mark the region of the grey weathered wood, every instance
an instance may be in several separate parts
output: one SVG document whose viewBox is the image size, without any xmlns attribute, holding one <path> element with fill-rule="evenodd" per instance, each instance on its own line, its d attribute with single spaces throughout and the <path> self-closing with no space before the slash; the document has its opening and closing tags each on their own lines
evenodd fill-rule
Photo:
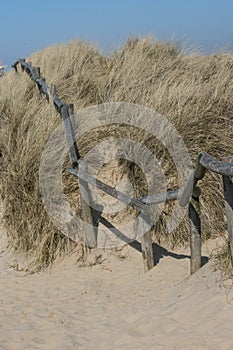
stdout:
<svg viewBox="0 0 233 350">
<path fill-rule="evenodd" d="M 189 212 L 190 234 L 190 249 L 191 253 L 190 272 L 192 274 L 198 270 L 201 266 L 201 228 L 200 209 L 200 205 L 199 198 L 200 192 L 194 190 L 191 200 L 189 204 L 188 212 Z"/>
<path fill-rule="evenodd" d="M 48 101 L 49 99 L 49 94 L 47 85 L 45 80 L 41 78 L 37 78 L 39 79 L 36 79 L 36 83 L 38 87 L 40 92 L 42 93 L 40 94 L 45 94 Z"/>
<path fill-rule="evenodd" d="M 223 176 L 224 192 L 225 201 L 226 205 L 226 212 L 228 227 L 228 237 L 231 255 L 231 261 L 233 266 L 233 185 L 232 178 L 228 176 Z"/>
<path fill-rule="evenodd" d="M 203 178 L 204 178 L 206 172 L 206 168 L 204 167 L 203 166 L 200 162 L 200 160 L 203 156 L 203 152 L 201 152 L 198 156 L 196 162 L 196 164 L 194 172 L 194 184 L 196 184 L 195 181 L 198 181 L 202 179 Z"/>
<path fill-rule="evenodd" d="M 97 230 L 95 226 L 94 225 L 94 220 L 92 211 L 91 207 L 92 199 L 91 192 L 87 183 L 87 182 L 79 178 L 78 180 L 80 193 L 81 203 L 82 216 L 84 221 L 89 225 L 83 225 L 84 231 L 84 238 L 88 247 L 92 248 L 97 247 Z M 82 171 L 86 171 L 85 164 L 83 161 L 80 165 L 80 170 Z"/>
<path fill-rule="evenodd" d="M 41 93 L 45 94 L 48 101 L 49 96 L 48 93 L 48 88 L 44 79 L 40 78 L 40 68 L 38 67 L 33 67 L 31 63 L 32 62 L 25 62 L 25 59 L 20 59 L 16 61 L 12 66 L 15 70 L 16 72 L 17 70 L 17 65 L 20 64 L 23 71 L 25 70 L 31 78 L 31 79 L 35 81 Z"/>
<path fill-rule="evenodd" d="M 142 203 L 140 200 L 128 197 L 127 195 L 121 192 L 97 179 L 86 173 L 81 171 L 79 166 L 79 169 L 76 169 L 68 168 L 67 171 L 68 172 L 100 189 L 109 195 L 117 199 L 127 205 L 133 208 L 138 210 L 143 213 L 149 213 L 150 211 L 150 207 L 146 204 Z"/>
<path fill-rule="evenodd" d="M 204 177 L 206 172 L 206 168 L 200 163 L 200 161 L 204 154 L 202 151 L 198 156 L 197 158 L 196 165 L 194 170 L 190 175 L 187 180 L 183 190 L 179 199 L 179 204 L 183 207 L 185 207 L 190 202 L 193 191 L 199 180 L 200 180 Z"/>
<path fill-rule="evenodd" d="M 154 266 L 153 245 L 152 247 L 152 234 L 150 230 L 149 232 L 145 233 L 141 238 L 141 242 L 142 256 L 144 267 L 144 271 L 146 272 L 153 268 Z"/>
<path fill-rule="evenodd" d="M 60 113 L 61 110 L 62 105 L 63 107 L 63 102 L 60 100 L 56 94 L 56 89 L 54 85 L 53 84 L 49 90 L 49 92 L 53 100 L 53 102 L 56 108 Z"/>
<path fill-rule="evenodd" d="M 164 193 L 160 194 L 151 195 L 149 196 L 140 197 L 137 199 L 145 204 L 150 205 L 164 203 L 169 201 L 176 200 L 178 199 L 180 194 L 180 190 L 171 190 L 173 191 L 168 191 Z"/>
<path fill-rule="evenodd" d="M 233 176 L 233 162 L 224 162 L 220 161 L 215 158 L 204 152 L 202 152 L 201 155 L 200 160 L 200 164 L 207 169 L 213 172 L 223 175 L 229 176 Z"/>
<path fill-rule="evenodd" d="M 78 162 L 80 158 L 80 155 L 78 150 L 71 119 L 66 105 L 62 105 L 60 113 L 61 111 L 62 120 L 64 128 L 65 137 L 68 148 L 69 157 L 73 168 L 78 167 Z"/>
<path fill-rule="evenodd" d="M 196 165 L 194 171 L 192 171 L 187 180 L 185 184 L 179 199 L 179 204 L 183 207 L 184 207 L 189 204 L 193 191 L 199 180 L 201 180 L 204 176 L 206 172 L 206 168 L 204 168 L 200 162 L 201 157 L 202 159 L 203 153 L 200 153 L 197 158 Z"/>
<path fill-rule="evenodd" d="M 84 238 L 88 246 L 92 248 L 97 246 L 97 231 L 94 225 L 94 219 L 92 210 L 91 206 L 92 200 L 91 192 L 87 182 L 79 178 L 78 180 L 80 193 L 82 215 L 84 222 L 88 224 L 83 226 L 84 230 Z M 80 171 L 85 172 L 87 171 L 85 162 L 79 162 L 80 156 L 77 145 L 73 128 L 71 117 L 74 111 L 73 105 L 68 105 L 70 106 L 63 105 L 60 111 L 64 127 L 66 141 L 68 148 L 69 157 L 73 167 L 80 168 Z"/>
<path fill-rule="evenodd" d="M 40 67 L 36 67 L 38 74 L 38 78 L 40 78 L 41 71 Z"/>
<path fill-rule="evenodd" d="M 154 258 L 152 240 L 152 233 L 150 229 L 148 232 L 147 232 L 142 236 L 141 237 L 141 244 L 142 256 L 144 267 L 144 271 L 146 272 L 153 268 L 154 266 Z M 149 230 L 152 226 L 151 218 L 150 214 L 141 214 L 141 216 L 143 219 L 145 223 L 145 225 L 148 225 L 149 223 Z"/>
<path fill-rule="evenodd" d="M 23 59 L 19 59 L 13 64 L 12 65 L 12 66 L 15 70 L 17 73 L 17 65 L 20 64 L 21 66 L 22 71 L 23 69 L 22 70 L 23 66 L 22 66 L 21 62 L 25 62 L 25 61 L 24 57 Z"/>
<path fill-rule="evenodd" d="M 192 172 L 188 178 L 183 190 L 181 196 L 179 200 L 179 204 L 183 207 L 185 207 L 189 202 L 192 195 L 194 184 L 194 172 Z"/>
<path fill-rule="evenodd" d="M 39 72 L 37 68 L 32 66 L 31 69 L 31 76 L 32 80 L 37 81 L 37 79 L 41 78 L 40 77 Z"/>
</svg>

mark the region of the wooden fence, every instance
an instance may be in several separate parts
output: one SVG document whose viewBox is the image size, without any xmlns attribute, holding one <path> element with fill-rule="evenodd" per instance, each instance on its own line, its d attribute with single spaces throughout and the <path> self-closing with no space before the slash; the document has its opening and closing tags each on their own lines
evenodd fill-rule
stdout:
<svg viewBox="0 0 233 350">
<path fill-rule="evenodd" d="M 150 216 L 150 206 L 154 204 L 163 203 L 170 201 L 177 200 L 182 207 L 188 206 L 189 219 L 190 225 L 190 244 L 191 254 L 190 273 L 192 274 L 201 267 L 201 233 L 200 204 L 199 199 L 201 191 L 197 184 L 205 175 L 206 171 L 210 171 L 222 175 L 224 190 L 224 195 L 226 206 L 226 213 L 228 225 L 228 234 L 232 265 L 233 263 L 233 162 L 226 162 L 220 161 L 206 153 L 202 152 L 198 155 L 195 168 L 189 177 L 184 187 L 177 190 L 169 191 L 163 194 L 159 194 L 138 198 L 129 198 L 126 194 L 121 192 L 97 179 L 88 174 L 86 168 L 85 163 L 81 160 L 73 129 L 72 120 L 74 109 L 72 104 L 68 105 L 62 102 L 56 94 L 55 85 L 49 88 L 44 80 L 40 75 L 40 68 L 32 66 L 30 62 L 25 62 L 25 59 L 19 59 L 11 66 L 17 71 L 18 64 L 30 77 L 36 83 L 41 94 L 45 95 L 47 100 L 52 99 L 55 107 L 60 114 L 63 122 L 65 135 L 68 148 L 71 167 L 67 171 L 77 177 L 81 191 L 79 193 L 84 193 L 86 200 L 81 196 L 82 215 L 85 221 L 90 224 L 88 229 L 84 234 L 87 245 L 92 248 L 97 246 L 97 231 L 95 228 L 100 221 L 107 227 L 112 226 L 101 216 L 101 212 L 91 209 L 90 204 L 92 199 L 89 184 L 93 185 L 106 193 L 140 212 L 143 218 L 147 223 L 151 223 Z M 154 261 L 151 232 L 148 232 L 141 237 L 141 248 L 145 271 L 150 270 L 154 265 Z M 98 221 L 95 217 L 98 216 Z"/>
</svg>

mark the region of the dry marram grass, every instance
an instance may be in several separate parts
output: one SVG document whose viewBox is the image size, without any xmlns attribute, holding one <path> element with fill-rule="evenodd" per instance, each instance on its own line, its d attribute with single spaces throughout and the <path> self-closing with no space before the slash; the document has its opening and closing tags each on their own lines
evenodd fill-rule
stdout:
<svg viewBox="0 0 233 350">
<path fill-rule="evenodd" d="M 108 57 L 103 55 L 94 47 L 82 41 L 77 41 L 64 45 L 57 45 L 36 53 L 29 58 L 32 64 L 41 68 L 41 75 L 46 78 L 48 85 L 56 84 L 58 96 L 67 103 L 74 102 L 76 112 L 85 107 L 102 103 L 124 101 L 152 108 L 166 117 L 173 123 L 185 142 L 194 163 L 199 151 L 203 150 L 219 158 L 232 154 L 233 108 L 233 54 L 222 53 L 204 56 L 195 52 L 185 54 L 178 46 L 171 42 L 166 43 L 147 38 L 143 39 L 128 39 L 124 46 Z M 35 266 L 40 268 L 49 264 L 61 253 L 65 253 L 77 249 L 77 245 L 61 234 L 51 222 L 41 203 L 38 188 L 38 172 L 42 151 L 51 133 L 60 122 L 59 116 L 51 105 L 41 98 L 35 85 L 26 74 L 17 74 L 11 71 L 0 82 L 0 108 L 1 186 L 1 194 L 5 207 L 4 220 L 8 232 L 9 244 L 15 248 L 33 255 Z M 89 149 L 102 140 L 109 137 L 117 138 L 126 136 L 146 145 L 158 158 L 163 157 L 163 167 L 169 188 L 173 189 L 177 188 L 177 176 L 175 166 L 169 154 L 155 138 L 135 128 L 116 125 L 108 128 L 94 129 L 91 133 L 85 134 L 79 142 L 81 155 L 85 154 Z M 224 234 L 226 228 L 221 180 L 219 176 L 209 173 L 202 182 L 202 213 L 203 233 L 206 238 L 215 235 Z M 188 240 L 188 231 L 186 219 L 182 222 L 178 229 L 170 236 L 165 235 L 164 228 L 172 208 L 174 204 L 168 204 L 154 230 L 154 239 L 159 242 L 164 240 L 174 244 L 182 243 Z M 145 178 L 137 166 L 126 161 L 121 161 L 118 181 L 125 173 L 133 183 L 135 195 L 148 194 Z M 64 189 L 73 207 L 79 212 L 78 189 L 75 180 L 70 176 L 63 174 Z M 113 164 L 106 164 L 100 177 L 116 185 L 109 174 Z M 83 260 L 86 251 L 84 245 L 80 244 L 80 255 Z M 126 212 L 120 219 L 125 220 L 133 212 Z"/>
</svg>

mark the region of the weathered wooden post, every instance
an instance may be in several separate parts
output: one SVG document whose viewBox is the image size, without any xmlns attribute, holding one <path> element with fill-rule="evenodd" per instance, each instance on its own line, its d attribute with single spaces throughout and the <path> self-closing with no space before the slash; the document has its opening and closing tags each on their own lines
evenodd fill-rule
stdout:
<svg viewBox="0 0 233 350">
<path fill-rule="evenodd" d="M 91 206 L 92 198 L 88 183 L 82 179 L 78 178 L 79 190 L 80 190 L 81 206 L 82 214 L 84 222 L 85 222 L 83 226 L 84 232 L 84 238 L 88 247 L 92 248 L 97 246 L 97 230 L 94 225 L 94 220 Z M 86 164 L 85 162 L 79 162 L 80 156 L 77 145 L 74 132 L 72 121 L 71 119 L 74 114 L 74 108 L 73 104 L 71 104 L 66 106 L 62 106 L 61 111 L 65 133 L 66 140 L 69 150 L 69 156 L 71 161 L 74 168 L 79 168 L 83 173 L 87 173 Z"/>
<path fill-rule="evenodd" d="M 200 188 L 195 186 L 188 209 L 189 214 L 190 232 L 190 249 L 191 253 L 190 272 L 192 274 L 196 272 L 201 266 L 201 227 L 200 210 L 200 206 L 199 197 L 201 193 Z"/>
<path fill-rule="evenodd" d="M 144 271 L 146 272 L 153 268 L 154 266 L 153 245 L 152 247 L 152 235 L 150 230 L 149 232 L 145 233 L 141 238 L 141 242 L 142 256 L 144 267 Z"/>
<path fill-rule="evenodd" d="M 144 272 L 146 272 L 150 270 L 154 267 L 154 258 L 152 240 L 152 234 L 151 230 L 152 224 L 151 214 L 148 212 L 143 212 L 140 214 L 142 221 L 138 221 L 138 232 L 140 235 L 140 231 L 145 232 L 147 232 L 143 235 L 141 235 L 141 245 L 142 257 L 144 268 Z"/>
<path fill-rule="evenodd" d="M 224 194 L 226 206 L 226 212 L 228 227 L 228 237 L 231 255 L 231 261 L 233 266 L 233 177 L 223 175 Z"/>
</svg>

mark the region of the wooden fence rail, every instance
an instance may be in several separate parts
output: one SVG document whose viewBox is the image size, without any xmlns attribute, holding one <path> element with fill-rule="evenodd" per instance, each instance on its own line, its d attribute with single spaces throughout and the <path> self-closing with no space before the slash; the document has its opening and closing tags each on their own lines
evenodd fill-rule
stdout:
<svg viewBox="0 0 233 350">
<path fill-rule="evenodd" d="M 177 200 L 182 208 L 188 206 L 190 226 L 190 245 L 191 255 L 190 272 L 191 274 L 201 267 L 201 233 L 200 204 L 199 199 L 201 191 L 197 184 L 205 175 L 206 171 L 214 172 L 222 175 L 224 188 L 224 196 L 226 204 L 226 213 L 228 225 L 228 236 L 232 262 L 233 265 L 233 162 L 226 162 L 220 161 L 203 151 L 198 155 L 195 168 L 188 178 L 186 183 L 183 188 L 178 189 L 159 194 L 137 198 L 132 198 L 88 174 L 87 168 L 85 162 L 81 160 L 76 140 L 74 134 L 71 116 L 73 115 L 74 111 L 73 105 L 65 105 L 56 94 L 55 86 L 48 87 L 45 80 L 40 77 L 40 67 L 33 67 L 30 62 L 25 62 L 25 59 L 18 59 L 12 66 L 17 73 L 17 66 L 20 64 L 23 71 L 25 71 L 30 77 L 36 83 L 41 94 L 45 96 L 47 100 L 52 99 L 55 107 L 60 114 L 62 119 L 69 156 L 72 167 L 66 170 L 78 178 L 80 193 L 84 193 L 85 200 L 81 195 L 82 215 L 85 221 L 90 224 L 88 230 L 84 234 L 85 240 L 87 245 L 92 248 L 97 246 L 97 234 L 95 228 L 96 222 L 94 211 L 91 207 L 92 199 L 89 183 L 113 197 L 139 211 L 145 222 L 151 224 L 150 213 L 150 205 Z M 145 271 L 150 270 L 154 265 L 154 261 L 151 232 L 148 232 L 141 237 L 141 248 Z M 101 222 L 105 224 L 105 221 L 99 212 Z M 110 227 L 112 225 L 106 221 L 106 227 Z M 121 234 L 123 238 L 125 234 Z"/>
<path fill-rule="evenodd" d="M 41 79 L 40 74 L 40 69 L 32 66 L 31 63 L 26 63 L 24 59 L 19 59 L 14 63 L 12 67 L 17 71 L 17 65 L 20 64 L 22 69 L 27 72 L 31 79 L 35 81 L 38 87 L 41 94 L 45 95 L 48 101 L 50 97 L 53 102 L 55 107 L 60 114 L 62 119 L 68 149 L 69 157 L 71 164 L 74 169 L 78 167 L 78 164 L 80 157 L 75 137 L 71 117 L 72 112 L 73 113 L 73 105 L 67 105 L 61 101 L 61 100 L 56 94 L 55 90 L 55 86 L 51 86 L 50 90 L 45 81 L 45 79 Z M 92 203 L 91 193 L 86 182 L 81 179 L 78 179 L 80 189 L 83 189 L 79 192 L 85 193 L 86 200 L 81 196 L 82 215 L 84 219 L 89 224 L 89 229 L 84 233 L 84 237 L 86 242 L 89 247 L 96 247 L 97 243 L 96 230 L 94 229 L 94 225 L 92 209 L 88 203 Z"/>
</svg>

